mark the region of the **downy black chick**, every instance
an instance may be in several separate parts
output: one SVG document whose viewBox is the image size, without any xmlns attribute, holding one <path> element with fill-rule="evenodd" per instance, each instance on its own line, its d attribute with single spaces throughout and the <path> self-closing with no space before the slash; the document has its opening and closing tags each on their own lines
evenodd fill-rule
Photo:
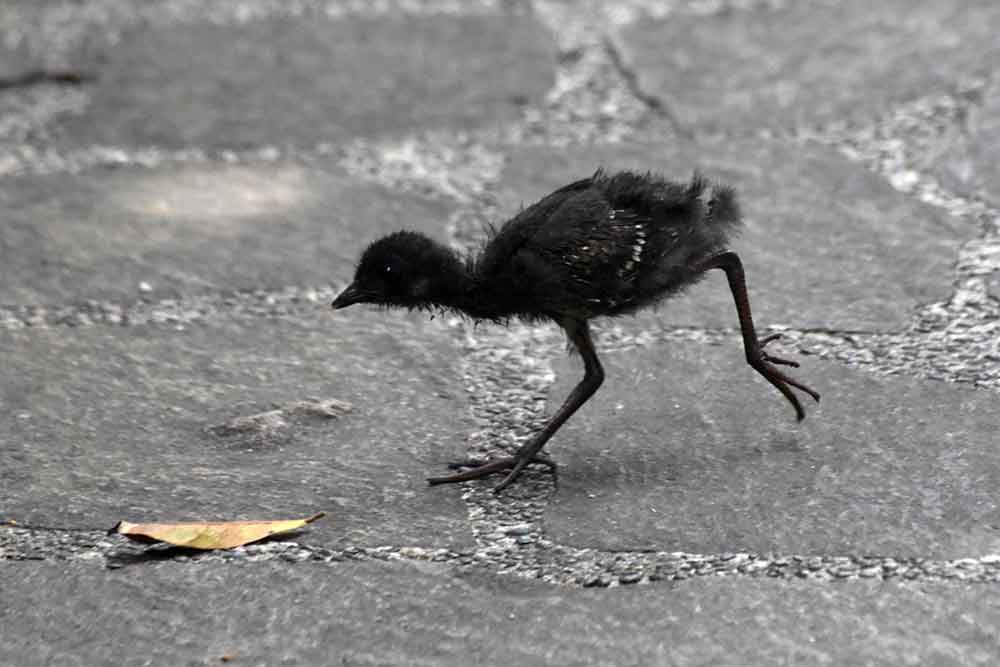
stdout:
<svg viewBox="0 0 1000 667">
<path fill-rule="evenodd" d="M 453 463 L 452 469 L 470 468 L 448 476 L 428 479 L 431 484 L 466 481 L 509 469 L 497 492 L 507 486 L 532 462 L 555 466 L 539 453 L 551 436 L 600 386 L 605 375 L 592 343 L 588 322 L 592 317 L 621 315 L 651 305 L 694 284 L 710 269 L 724 270 L 735 301 L 747 362 L 785 396 L 801 421 L 805 414 L 792 386 L 819 400 L 818 393 L 779 370 L 776 365 L 799 366 L 796 362 L 772 356 L 763 348 L 778 337 L 777 333 L 758 340 L 754 327 L 740 258 L 727 248 L 728 238 L 740 224 L 740 213 L 732 188 L 710 185 L 696 174 L 689 184 L 674 183 L 653 175 L 624 172 L 608 175 L 600 170 L 591 177 L 564 186 L 521 212 L 495 232 L 477 256 L 465 258 L 418 232 L 400 231 L 375 241 L 363 253 L 353 281 L 332 303 L 336 309 L 359 303 L 416 308 L 442 308 L 457 311 L 475 319 L 504 322 L 514 317 L 530 320 L 550 319 L 561 326 L 583 359 L 585 374 L 554 417 L 513 455 L 482 463 Z"/>
</svg>

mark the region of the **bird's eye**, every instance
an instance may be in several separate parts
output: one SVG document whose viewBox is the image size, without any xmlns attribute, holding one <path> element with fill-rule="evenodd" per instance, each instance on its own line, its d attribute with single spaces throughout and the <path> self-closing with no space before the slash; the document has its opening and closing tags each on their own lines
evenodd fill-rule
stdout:
<svg viewBox="0 0 1000 667">
<path fill-rule="evenodd" d="M 392 266 L 390 265 L 385 265 L 384 270 L 385 273 L 391 273 L 392 271 Z"/>
</svg>

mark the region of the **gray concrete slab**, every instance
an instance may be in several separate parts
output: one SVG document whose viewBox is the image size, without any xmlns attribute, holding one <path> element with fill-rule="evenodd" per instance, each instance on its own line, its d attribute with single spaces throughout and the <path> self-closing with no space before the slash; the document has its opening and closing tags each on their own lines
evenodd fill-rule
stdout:
<svg viewBox="0 0 1000 667">
<path fill-rule="evenodd" d="M 822 406 L 806 405 L 809 416 L 799 425 L 784 398 L 744 363 L 741 344 L 734 338 L 730 346 L 665 343 L 602 356 L 608 373 L 605 385 L 557 434 L 548 449 L 561 465 L 559 492 L 546 516 L 546 527 L 555 540 L 577 546 L 714 553 L 740 551 L 835 555 L 859 554 L 953 558 L 980 556 L 1000 551 L 1000 453 L 996 446 L 994 394 L 939 382 L 900 377 L 888 378 L 805 357 L 803 367 L 792 372 L 823 394 Z M 558 365 L 558 379 L 550 394 L 549 409 L 560 403 L 581 374 L 575 359 Z"/>
<path fill-rule="evenodd" d="M 531 665 L 624 665 L 871 664 L 992 665 L 1000 658 L 1000 606 L 990 588 L 872 582 L 829 583 L 705 578 L 676 585 L 592 590 L 554 588 L 514 579 L 472 573 L 457 577 L 438 567 L 392 564 L 282 565 L 259 563 L 221 565 L 166 563 L 111 572 L 82 564 L 0 563 L 5 603 L 0 606 L 0 658 L 5 664 L 168 665 L 216 665 L 226 655 L 230 664 Z"/>
<path fill-rule="evenodd" d="M 0 47 L 0 81 L 11 81 L 16 79 L 32 69 L 34 64 L 30 55 L 24 47 L 20 46 L 14 48 L 6 47 Z"/>
<path fill-rule="evenodd" d="M 321 15 L 253 21 L 239 25 L 185 24 L 152 28 L 141 26 L 125 30 L 119 42 L 100 55 L 98 83 L 90 89 L 93 102 L 84 114 L 64 116 L 51 131 L 59 144 L 81 146 L 88 145 L 239 148 L 271 144 L 312 145 L 431 128 L 466 129 L 491 126 L 517 118 L 524 103 L 538 102 L 553 81 L 554 50 L 543 29 L 529 16 L 510 14 L 467 16 L 414 16 L 393 12 L 374 18 L 345 16 L 332 21 Z"/>
<path fill-rule="evenodd" d="M 135 521 L 299 517 L 326 510 L 329 516 L 309 531 L 308 540 L 319 544 L 464 546 L 472 542 L 458 488 L 429 489 L 424 476 L 445 470 L 444 463 L 464 454 L 464 438 L 472 430 L 456 368 L 453 340 L 444 327 L 424 317 L 366 311 L 360 308 L 336 316 L 324 302 L 311 320 L 213 320 L 180 330 L 151 326 L 0 332 L 0 355 L 4 360 L 0 427 L 0 520 L 70 527 L 109 527 L 123 518 Z M 212 428 L 310 397 L 348 401 L 355 411 L 338 419 L 286 413 L 283 424 L 266 419 L 261 428 L 226 434 Z"/>
<path fill-rule="evenodd" d="M 53 0 L 39 0 L 35 2 L 7 2 L 0 5 L 0 67 L 0 80 L 7 80 L 18 77 L 28 72 L 46 68 L 64 66 L 69 63 L 59 61 L 58 46 L 65 45 L 66 40 L 56 40 L 53 35 L 44 33 L 40 28 L 40 20 L 45 13 L 52 10 L 57 3 Z M 73 32 L 72 27 L 65 32 Z M 10 109 L 3 110 L 9 113 Z"/>
<path fill-rule="evenodd" d="M 996 158 L 1000 150 L 1000 82 L 995 81 L 985 89 L 981 102 L 971 106 L 967 117 L 960 126 L 952 128 L 945 135 L 939 149 L 931 153 L 926 167 L 940 176 L 944 184 L 964 194 L 983 198 L 995 207 L 1000 207 L 1000 167 Z"/>
<path fill-rule="evenodd" d="M 696 131 L 755 131 L 763 127 L 788 129 L 815 126 L 833 121 L 866 122 L 888 112 L 895 104 L 926 95 L 929 90 L 949 90 L 958 76 L 992 71 L 1000 48 L 994 36 L 1000 31 L 1000 8 L 989 0 L 955 3 L 896 0 L 873 6 L 860 0 L 831 3 L 786 3 L 780 9 L 724 12 L 708 16 L 669 16 L 662 20 L 642 20 L 627 28 L 621 38 L 621 48 L 636 72 L 640 87 L 661 99 L 686 126 Z"/>
<path fill-rule="evenodd" d="M 423 477 L 456 456 L 523 435 L 539 417 L 554 339 L 522 329 L 509 336 L 460 331 L 422 316 L 353 309 L 334 315 L 313 289 L 348 279 L 362 245 L 393 228 L 413 226 L 443 240 L 467 239 L 466 220 L 450 203 L 379 189 L 324 161 L 326 155 L 355 155 L 380 177 L 450 202 L 453 184 L 494 193 L 493 170 L 475 177 L 468 166 L 510 157 L 497 196 L 510 209 L 604 165 L 659 169 L 685 179 L 696 166 L 739 187 L 749 226 L 734 246 L 746 260 L 757 321 L 831 331 L 809 337 L 809 348 L 836 358 L 892 353 L 879 368 L 910 368 L 938 349 L 941 376 L 969 375 L 970 350 L 989 350 L 988 307 L 967 284 L 946 307 L 921 309 L 920 331 L 909 326 L 920 304 L 949 299 L 955 264 L 988 268 L 992 238 L 955 249 L 983 231 L 978 218 L 941 191 L 938 211 L 886 186 L 888 176 L 938 176 L 945 188 L 995 201 L 991 88 L 964 106 L 994 74 L 1000 6 L 992 0 L 841 2 L 540 3 L 427 0 L 201 3 L 188 0 L 0 0 L 0 76 L 36 67 L 79 67 L 99 77 L 81 86 L 41 83 L 0 93 L 0 306 L 0 327 L 0 353 L 0 664 L 331 664 L 941 664 L 1000 664 L 996 553 L 1000 553 L 994 396 L 957 385 L 877 376 L 810 359 L 797 374 L 825 394 L 801 426 L 778 394 L 744 365 L 738 340 L 717 348 L 680 343 L 606 355 L 609 383 L 551 442 L 561 484 L 534 472 L 503 496 L 487 492 L 494 480 L 428 490 Z M 149 557 L 102 531 L 121 518 L 159 520 L 305 516 L 320 509 L 329 515 L 293 539 L 193 558 L 171 549 Z M 691 324 L 691 339 L 737 323 L 723 277 L 716 274 L 686 297 L 621 324 L 634 332 Z M 668 144 L 650 129 L 665 122 L 653 96 L 698 139 Z M 809 142 L 794 128 L 818 125 L 827 139 L 855 151 L 856 164 Z M 574 359 L 560 361 L 549 404 L 562 400 L 581 372 Z M 312 398 L 350 401 L 354 411 L 333 420 L 300 408 Z M 565 148 L 562 142 L 606 132 L 630 145 Z M 620 24 L 641 6 L 666 18 Z M 988 383 L 997 366 L 987 353 L 974 376 Z M 444 135 L 459 137 L 430 156 L 421 147 Z M 86 174 L 12 177 L 17 170 Z M 121 154 L 129 167 L 94 169 Z M 854 329 L 895 332 L 892 336 L 851 336 Z M 202 162 L 143 170 L 141 163 Z M 567 583 L 553 588 L 512 573 Z"/>
<path fill-rule="evenodd" d="M 427 198 L 393 192 L 350 176 L 337 167 L 280 162 L 242 165 L 210 164 L 169 165 L 150 170 L 92 170 L 79 174 L 36 175 L 5 179 L 0 184 L 0 204 L 4 211 L 4 224 L 0 226 L 0 303 L 40 304 L 109 299 L 122 303 L 218 290 L 281 288 L 290 285 L 319 285 L 349 280 L 361 250 L 379 235 L 406 227 L 421 230 L 441 238 L 451 206 Z"/>
<path fill-rule="evenodd" d="M 736 186 L 744 212 L 745 230 L 731 245 L 744 258 L 754 313 L 758 323 L 853 330 L 891 330 L 906 326 L 916 305 L 945 298 L 950 294 L 950 270 L 959 241 L 977 234 L 975 229 L 962 229 L 958 222 L 893 190 L 883 179 L 822 146 L 778 141 L 748 140 L 722 144 L 675 141 L 668 144 L 637 139 L 631 143 L 562 149 L 531 148 L 515 150 L 502 175 L 501 193 L 508 215 L 557 187 L 592 173 L 598 167 L 657 171 L 675 180 L 687 180 L 697 168 L 709 177 Z M 661 307 L 659 314 L 640 315 L 638 327 L 654 324 L 737 327 L 735 309 L 722 273 L 712 277 Z"/>
</svg>

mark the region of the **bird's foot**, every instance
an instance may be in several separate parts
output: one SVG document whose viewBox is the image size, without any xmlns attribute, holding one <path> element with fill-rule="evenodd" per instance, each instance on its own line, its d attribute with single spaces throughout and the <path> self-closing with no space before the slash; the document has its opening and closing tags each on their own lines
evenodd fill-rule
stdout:
<svg viewBox="0 0 1000 667">
<path fill-rule="evenodd" d="M 757 349 L 759 357 L 762 361 L 778 365 L 785 365 L 796 368 L 800 366 L 798 362 L 771 355 L 765 349 L 770 343 L 783 337 L 781 333 L 772 333 L 757 341 Z"/>
<path fill-rule="evenodd" d="M 786 396 L 796 410 L 797 418 L 801 421 L 805 415 L 804 411 L 794 394 L 789 390 L 788 386 L 794 387 L 806 393 L 817 402 L 821 399 L 818 392 L 775 368 L 778 364 L 796 368 L 800 365 L 795 361 L 772 355 L 765 350 L 766 346 L 772 342 L 781 338 L 781 333 L 772 333 L 758 340 L 754 349 L 748 356 L 749 363 Z"/>
<path fill-rule="evenodd" d="M 462 482 L 481 478 L 499 472 L 510 470 L 506 477 L 493 489 L 494 493 L 498 493 L 514 482 L 526 466 L 532 463 L 542 464 L 548 467 L 555 473 L 557 469 L 557 464 L 546 456 L 536 455 L 525 457 L 516 455 L 492 460 L 469 460 L 449 463 L 448 467 L 453 470 L 468 469 L 447 476 L 427 478 L 428 484 L 433 485 Z"/>
</svg>

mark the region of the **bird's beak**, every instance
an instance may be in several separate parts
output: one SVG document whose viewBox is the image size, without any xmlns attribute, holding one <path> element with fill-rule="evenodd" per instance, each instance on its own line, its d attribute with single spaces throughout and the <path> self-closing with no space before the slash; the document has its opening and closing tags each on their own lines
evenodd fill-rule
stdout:
<svg viewBox="0 0 1000 667">
<path fill-rule="evenodd" d="M 364 294 L 352 283 L 340 294 L 339 294 L 332 303 L 332 309 L 340 309 L 364 301 Z"/>
</svg>

